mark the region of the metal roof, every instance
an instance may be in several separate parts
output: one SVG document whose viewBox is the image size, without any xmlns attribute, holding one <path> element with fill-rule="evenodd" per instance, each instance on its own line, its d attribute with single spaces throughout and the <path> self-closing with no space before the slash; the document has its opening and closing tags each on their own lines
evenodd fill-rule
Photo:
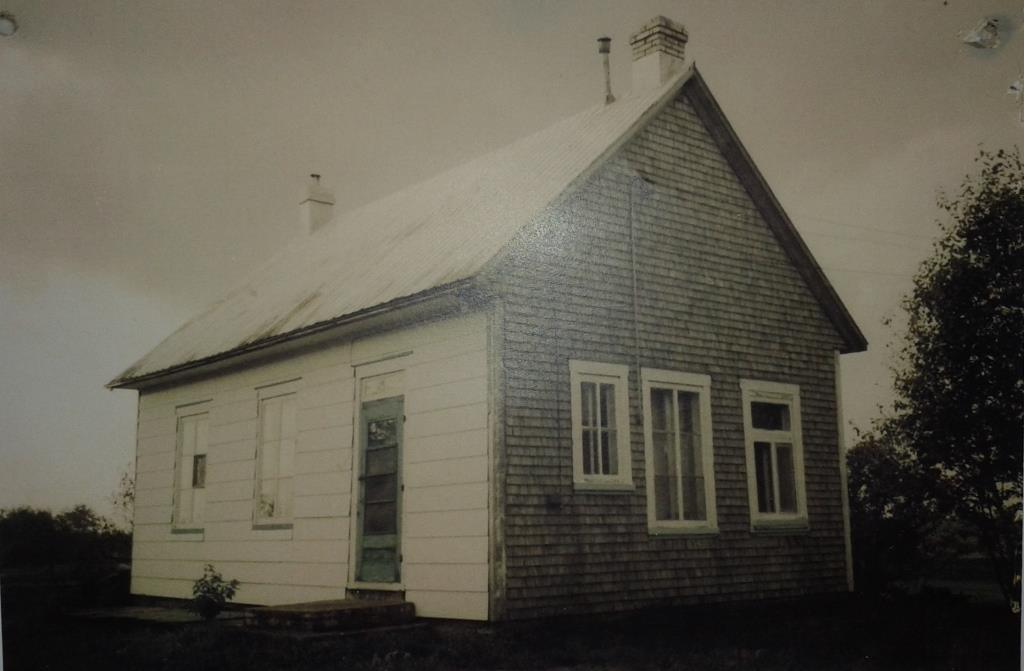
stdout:
<svg viewBox="0 0 1024 671">
<path fill-rule="evenodd" d="M 332 222 L 285 247 L 243 283 L 189 321 L 107 385 L 111 387 L 131 386 L 143 377 L 148 379 L 268 342 L 378 306 L 475 276 L 523 227 L 599 165 L 681 89 L 695 71 L 691 68 L 655 89 L 594 106 L 523 139 L 357 209 L 337 215 Z"/>
</svg>

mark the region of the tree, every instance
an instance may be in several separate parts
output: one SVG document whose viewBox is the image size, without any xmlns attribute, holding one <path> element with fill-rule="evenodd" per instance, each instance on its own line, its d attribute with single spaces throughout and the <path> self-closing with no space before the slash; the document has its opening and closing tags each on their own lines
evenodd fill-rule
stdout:
<svg viewBox="0 0 1024 671">
<path fill-rule="evenodd" d="M 859 591 L 870 594 L 881 593 L 895 581 L 909 581 L 934 573 L 969 549 L 969 539 L 964 537 L 963 528 L 951 514 L 950 505 L 951 498 L 930 475 L 913 452 L 901 444 L 890 423 L 879 422 L 872 431 L 862 435 L 847 456 L 855 581 Z"/>
<path fill-rule="evenodd" d="M 1005 598 L 1019 603 L 1019 577 L 1021 537 L 1021 454 L 1024 443 L 1024 223 L 1024 169 L 1019 150 L 980 153 L 980 172 L 967 178 L 957 196 L 940 198 L 938 205 L 950 215 L 932 255 L 922 265 L 903 304 L 909 316 L 906 339 L 895 370 L 896 399 L 893 417 L 882 423 L 907 448 L 928 475 L 932 493 L 947 500 L 952 512 L 975 532 L 983 549 L 991 559 Z"/>
<path fill-rule="evenodd" d="M 130 461 L 122 472 L 117 490 L 113 493 L 109 499 L 114 509 L 115 514 L 123 528 L 131 532 L 134 524 L 135 482 L 133 465 Z"/>
</svg>

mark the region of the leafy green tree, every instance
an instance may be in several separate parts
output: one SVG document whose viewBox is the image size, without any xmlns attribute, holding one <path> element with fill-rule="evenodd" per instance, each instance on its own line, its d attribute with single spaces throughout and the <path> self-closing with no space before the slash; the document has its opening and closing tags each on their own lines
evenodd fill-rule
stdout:
<svg viewBox="0 0 1024 671">
<path fill-rule="evenodd" d="M 981 152 L 979 174 L 967 178 L 956 197 L 940 198 L 939 205 L 950 215 L 932 256 L 924 262 L 915 278 L 914 288 L 903 304 L 909 316 L 906 341 L 899 356 L 895 379 L 896 398 L 893 417 L 881 423 L 913 456 L 931 484 L 930 493 L 945 500 L 955 515 L 972 529 L 991 560 L 1006 599 L 1019 602 L 1019 578 L 1021 535 L 1022 446 L 1024 441 L 1024 170 L 1019 151 Z"/>
</svg>

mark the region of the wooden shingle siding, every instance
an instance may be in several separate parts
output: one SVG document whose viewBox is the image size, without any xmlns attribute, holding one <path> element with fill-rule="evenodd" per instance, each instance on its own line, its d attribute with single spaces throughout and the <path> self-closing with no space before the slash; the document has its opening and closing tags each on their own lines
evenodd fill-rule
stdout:
<svg viewBox="0 0 1024 671">
<path fill-rule="evenodd" d="M 834 352 L 844 344 L 690 104 L 685 90 L 544 221 L 525 231 L 495 274 L 503 313 L 504 435 L 504 592 L 501 610 L 511 618 L 575 612 L 613 611 L 647 605 L 793 596 L 843 591 L 846 587 L 834 377 Z M 718 534 L 705 536 L 648 535 L 638 361 L 641 366 L 710 375 Z M 740 387 L 741 377 L 800 385 L 808 517 L 807 529 L 782 533 L 751 530 Z M 569 359 L 628 365 L 633 491 L 589 492 L 573 490 Z M 630 226 L 630 189 L 636 245 L 636 307 L 634 301 Z"/>
<path fill-rule="evenodd" d="M 487 618 L 489 443 L 487 389 L 487 314 L 476 313 L 442 319 L 348 342 L 140 395 L 137 492 L 131 590 L 138 594 L 187 598 L 205 563 L 213 563 L 225 577 L 242 581 L 236 600 L 243 603 L 277 604 L 344 597 L 350 580 L 352 514 L 355 498 L 353 472 L 356 364 L 399 355 L 405 376 L 404 516 L 403 585 L 421 615 L 478 619 Z M 254 475 L 260 388 L 286 381 L 295 390 L 297 434 L 294 462 L 293 516 L 286 528 L 253 528 Z M 209 415 L 205 508 L 199 531 L 176 532 L 171 523 L 178 406 L 199 402 Z"/>
</svg>

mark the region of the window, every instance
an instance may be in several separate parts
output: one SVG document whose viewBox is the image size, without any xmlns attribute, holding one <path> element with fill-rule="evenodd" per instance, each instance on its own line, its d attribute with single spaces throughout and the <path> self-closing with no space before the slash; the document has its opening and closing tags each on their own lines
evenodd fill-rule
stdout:
<svg viewBox="0 0 1024 671">
<path fill-rule="evenodd" d="M 177 420 L 174 488 L 173 525 L 179 528 L 201 526 L 205 503 L 206 459 L 208 427 L 208 414 L 204 412 L 197 413 L 195 405 L 179 409 L 179 415 Z"/>
<path fill-rule="evenodd" d="M 628 409 L 628 368 L 624 365 L 595 363 L 570 360 L 570 368 L 574 483 L 577 488 L 604 489 L 632 489 L 632 473 L 630 453 L 630 429 Z"/>
<path fill-rule="evenodd" d="M 262 389 L 259 408 L 260 426 L 256 458 L 255 518 L 256 524 L 267 524 L 290 523 L 292 514 L 294 457 L 297 433 L 296 412 L 296 396 L 294 392 L 287 393 L 279 386 Z"/>
<path fill-rule="evenodd" d="M 679 531 L 712 531 L 716 529 L 715 494 L 710 403 L 710 376 L 643 368 L 645 452 L 649 530 L 653 533 Z"/>
<path fill-rule="evenodd" d="M 795 385 L 748 380 L 741 380 L 751 520 L 754 526 L 777 524 L 806 524 L 806 511 L 800 409 L 799 387 Z"/>
</svg>

